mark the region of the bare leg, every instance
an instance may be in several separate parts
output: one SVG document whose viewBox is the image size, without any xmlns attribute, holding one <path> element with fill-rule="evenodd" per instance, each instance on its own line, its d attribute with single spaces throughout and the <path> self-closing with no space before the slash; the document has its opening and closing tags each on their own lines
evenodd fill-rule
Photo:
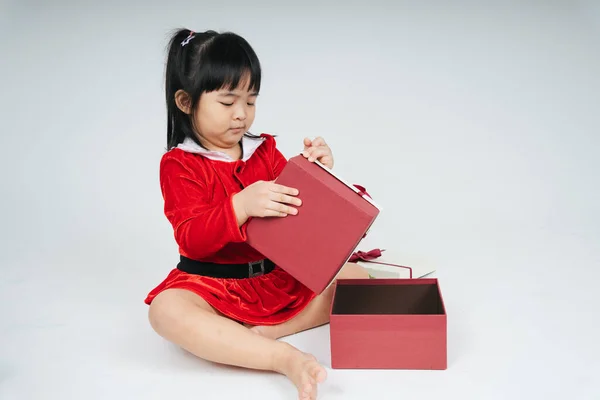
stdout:
<svg viewBox="0 0 600 400">
<path fill-rule="evenodd" d="M 294 318 L 279 325 L 250 327 L 251 330 L 267 338 L 276 339 L 296 333 L 323 325 L 329 322 L 329 311 L 332 300 L 334 287 L 332 285 L 317 297 L 300 313 Z M 340 272 L 337 279 L 369 279 L 368 271 L 359 265 L 354 263 L 347 263 Z"/>
<path fill-rule="evenodd" d="M 176 289 L 171 289 L 163 292 L 154 299 L 149 310 L 149 319 L 152 326 L 159 335 L 203 359 L 214 362 L 253 369 L 274 371 L 285 375 L 296 385 L 300 400 L 316 400 L 317 384 L 325 380 L 326 372 L 313 356 L 302 352 L 288 344 L 255 334 L 245 327 L 216 313 L 203 299 L 188 291 Z"/>
</svg>

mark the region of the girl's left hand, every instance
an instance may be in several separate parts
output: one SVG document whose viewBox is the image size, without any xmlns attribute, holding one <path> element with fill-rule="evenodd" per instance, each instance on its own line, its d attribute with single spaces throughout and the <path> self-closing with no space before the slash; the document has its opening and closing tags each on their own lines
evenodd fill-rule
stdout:
<svg viewBox="0 0 600 400">
<path fill-rule="evenodd" d="M 334 162 L 332 152 L 331 150 L 323 138 L 319 137 L 311 141 L 308 137 L 304 139 L 304 147 L 303 156 L 307 158 L 311 162 L 317 160 L 324 165 L 332 170 Z"/>
</svg>

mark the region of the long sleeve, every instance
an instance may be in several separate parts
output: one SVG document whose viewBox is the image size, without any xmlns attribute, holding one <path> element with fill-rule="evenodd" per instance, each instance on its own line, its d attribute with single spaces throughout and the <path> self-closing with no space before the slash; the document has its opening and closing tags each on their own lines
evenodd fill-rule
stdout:
<svg viewBox="0 0 600 400">
<path fill-rule="evenodd" d="M 273 171 L 275 177 L 278 177 L 286 165 L 287 164 L 287 160 L 285 157 L 279 150 L 276 146 L 274 141 L 273 139 L 273 144 L 271 158 L 272 159 Z"/>
<path fill-rule="evenodd" d="M 246 241 L 245 226 L 239 228 L 230 195 L 215 203 L 211 203 L 207 183 L 198 178 L 181 160 L 166 155 L 161 162 L 160 175 L 161 188 L 164 200 L 164 210 L 167 218 L 173 227 L 175 239 L 180 248 L 181 253 L 190 258 L 199 260 L 213 255 L 229 243 Z"/>
</svg>

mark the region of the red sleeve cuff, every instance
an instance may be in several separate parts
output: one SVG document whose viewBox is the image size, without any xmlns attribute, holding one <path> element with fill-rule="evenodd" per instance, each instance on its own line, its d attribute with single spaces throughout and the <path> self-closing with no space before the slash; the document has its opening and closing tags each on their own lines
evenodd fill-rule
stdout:
<svg viewBox="0 0 600 400">
<path fill-rule="evenodd" d="M 225 211 L 225 216 L 227 220 L 227 224 L 229 227 L 231 235 L 231 242 L 244 242 L 247 240 L 246 229 L 248 221 L 240 227 L 238 226 L 237 217 L 233 205 L 233 196 L 228 197 L 228 206 Z"/>
</svg>

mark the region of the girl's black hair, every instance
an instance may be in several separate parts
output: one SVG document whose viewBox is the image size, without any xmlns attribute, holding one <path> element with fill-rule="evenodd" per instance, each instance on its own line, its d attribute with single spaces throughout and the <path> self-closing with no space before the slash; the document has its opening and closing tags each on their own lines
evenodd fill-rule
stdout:
<svg viewBox="0 0 600 400">
<path fill-rule="evenodd" d="M 261 69 L 258 57 L 248 42 L 238 35 L 230 32 L 220 33 L 210 30 L 201 33 L 197 33 L 186 29 L 179 29 L 173 35 L 169 43 L 168 55 L 166 67 L 166 77 L 167 131 L 167 143 L 168 149 L 175 147 L 188 137 L 193 139 L 197 143 L 202 146 L 193 129 L 192 118 L 177 107 L 175 100 L 175 95 L 178 90 L 183 90 L 190 96 L 192 111 L 196 107 L 202 93 L 222 89 L 235 89 L 242 78 L 248 76 L 250 80 L 249 85 L 251 90 L 259 92 L 261 81 Z M 246 136 L 257 138 L 257 136 L 247 133 Z"/>
</svg>

